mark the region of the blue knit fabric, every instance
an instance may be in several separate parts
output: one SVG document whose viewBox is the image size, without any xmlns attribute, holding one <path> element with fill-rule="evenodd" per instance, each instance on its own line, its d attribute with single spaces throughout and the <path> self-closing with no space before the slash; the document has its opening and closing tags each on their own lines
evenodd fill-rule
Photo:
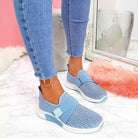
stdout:
<svg viewBox="0 0 138 138">
<path fill-rule="evenodd" d="M 99 126 L 99 125 L 102 121 L 103 120 L 101 116 L 95 112 L 90 110 L 79 104 L 78 104 L 76 108 L 70 117 L 67 123 L 67 124 L 76 128 L 93 128 Z"/>
<path fill-rule="evenodd" d="M 70 116 L 67 122 L 66 121 L 66 125 L 68 125 L 72 127 L 77 128 L 85 129 L 97 127 L 102 121 L 102 117 L 98 114 L 88 109 L 81 105 L 77 102 L 77 106 L 76 107 Z M 53 104 L 44 99 L 41 92 L 40 87 L 39 88 L 39 108 L 44 111 L 52 114 L 53 116 L 53 111 L 62 104 L 66 101 L 67 97 L 71 97 L 70 96 L 67 92 L 65 92 L 61 95 L 60 100 L 58 105 Z"/>
<path fill-rule="evenodd" d="M 107 95 L 104 89 L 97 84 L 96 83 L 88 82 L 86 83 L 85 83 L 79 87 L 85 95 L 91 98 L 96 99 L 100 99 L 106 96 L 107 96 Z"/>
<path fill-rule="evenodd" d="M 69 72 L 69 71 L 68 69 L 67 76 L 67 81 L 74 84 L 80 88 L 83 93 L 88 97 L 89 97 L 93 99 L 100 99 L 106 96 L 107 96 L 107 94 L 105 90 L 101 87 L 94 81 L 91 79 L 92 81 L 87 80 L 89 81 L 82 83 L 81 84 L 80 76 L 85 73 L 82 73 L 85 71 L 87 73 L 85 70 L 80 70 L 77 75 L 76 77 L 72 76 Z M 79 83 L 79 86 L 78 85 Z"/>
</svg>

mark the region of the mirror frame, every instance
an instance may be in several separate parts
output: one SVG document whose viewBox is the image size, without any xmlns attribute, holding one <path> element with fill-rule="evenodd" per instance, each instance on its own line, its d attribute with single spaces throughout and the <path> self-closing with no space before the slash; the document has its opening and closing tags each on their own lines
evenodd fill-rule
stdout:
<svg viewBox="0 0 138 138">
<path fill-rule="evenodd" d="M 92 2 L 91 0 L 91 5 L 89 17 L 90 17 L 89 20 L 88 24 L 86 37 L 85 44 L 85 57 L 86 59 L 91 61 L 96 60 L 105 60 L 111 63 L 113 63 L 118 66 L 121 67 L 127 68 L 134 71 L 138 72 L 138 62 L 134 60 L 127 58 L 115 55 L 102 51 L 95 49 L 96 43 L 97 39 L 96 41 L 97 29 L 97 22 L 98 6 L 98 0 L 93 0 Z"/>
</svg>

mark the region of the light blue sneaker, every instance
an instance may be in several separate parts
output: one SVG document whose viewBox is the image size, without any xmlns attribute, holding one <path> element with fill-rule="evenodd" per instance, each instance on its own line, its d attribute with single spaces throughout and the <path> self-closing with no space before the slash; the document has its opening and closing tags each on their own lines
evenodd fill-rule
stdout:
<svg viewBox="0 0 138 138">
<path fill-rule="evenodd" d="M 69 72 L 69 65 L 67 64 L 68 69 L 67 74 L 67 76 L 66 87 L 73 90 L 79 91 L 82 97 L 86 100 L 90 102 L 96 102 L 96 103 L 105 101 L 107 98 L 107 94 L 105 90 L 101 87 L 94 81 L 91 78 L 85 70 L 80 70 L 77 75 L 76 77 L 72 76 Z"/>
<path fill-rule="evenodd" d="M 98 114 L 88 109 L 81 105 L 71 96 L 66 92 L 64 92 L 61 96 L 59 100 L 59 104 L 57 105 L 51 103 L 44 99 L 41 92 L 40 85 L 39 88 L 39 107 L 37 113 L 37 115 L 43 119 L 53 122 L 66 130 L 76 133 L 89 133 L 97 131 L 103 126 L 103 121 L 102 117 Z"/>
</svg>

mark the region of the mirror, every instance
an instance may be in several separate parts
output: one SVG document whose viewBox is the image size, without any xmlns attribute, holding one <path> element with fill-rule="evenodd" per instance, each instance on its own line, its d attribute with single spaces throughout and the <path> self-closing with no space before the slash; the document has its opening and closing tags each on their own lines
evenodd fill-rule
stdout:
<svg viewBox="0 0 138 138">
<path fill-rule="evenodd" d="M 97 8 L 98 6 L 96 17 L 96 35 L 95 50 L 98 51 L 103 52 L 107 54 L 110 54 L 117 57 L 129 59 L 135 61 L 133 62 L 138 62 L 138 7 L 137 9 L 138 1 L 136 0 L 98 0 L 97 3 Z"/>
</svg>

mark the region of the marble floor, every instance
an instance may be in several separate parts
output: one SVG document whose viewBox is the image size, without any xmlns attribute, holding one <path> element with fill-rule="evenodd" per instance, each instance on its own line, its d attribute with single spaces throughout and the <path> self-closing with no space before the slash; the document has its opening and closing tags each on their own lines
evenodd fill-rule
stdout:
<svg viewBox="0 0 138 138">
<path fill-rule="evenodd" d="M 73 96 L 82 104 L 95 111 L 102 115 L 105 123 L 102 129 L 98 132 L 91 134 L 74 134 L 66 131 L 54 124 L 47 121 L 41 119 L 37 117 L 36 113 L 36 109 L 38 104 L 38 89 L 37 87 L 39 84 L 38 78 L 34 77 L 33 70 L 31 63 L 27 55 L 19 60 L 16 60 L 7 70 L 0 74 L 0 138 L 77 138 L 75 137 L 82 138 L 138 138 L 138 100 L 130 99 L 118 96 L 108 93 L 109 97 L 107 101 L 103 103 L 97 104 L 90 103 L 82 99 L 79 93 L 69 90 L 64 86 L 64 84 L 66 77 L 66 71 L 57 73 L 65 90 L 69 92 Z M 84 66 L 86 70 L 90 62 L 86 61 L 85 60 Z"/>
</svg>

